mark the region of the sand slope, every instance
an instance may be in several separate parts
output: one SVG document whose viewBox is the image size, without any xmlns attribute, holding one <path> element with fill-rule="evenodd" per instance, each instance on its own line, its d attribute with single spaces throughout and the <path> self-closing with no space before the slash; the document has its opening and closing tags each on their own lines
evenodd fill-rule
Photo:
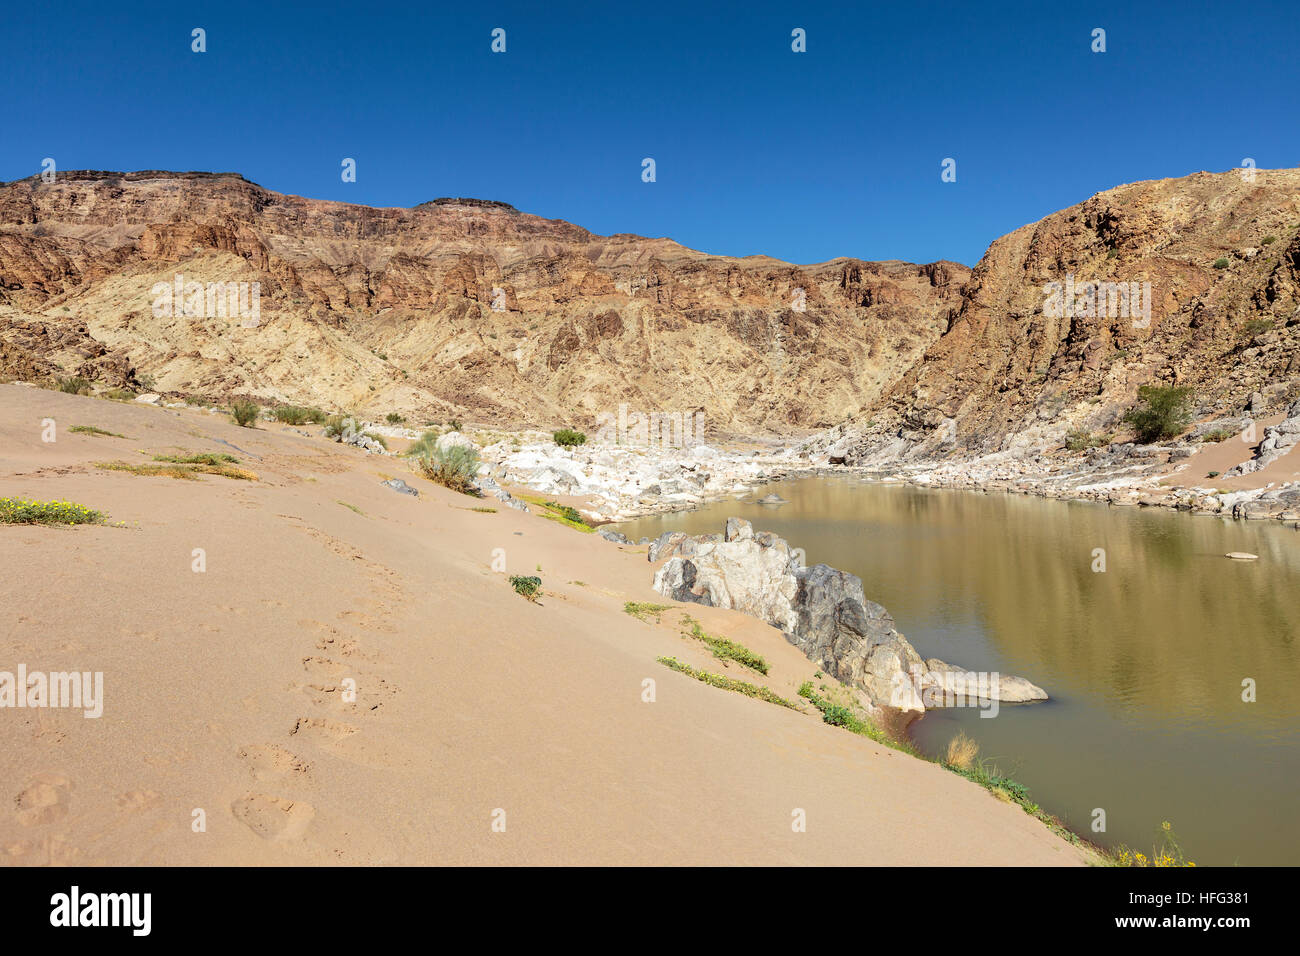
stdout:
<svg viewBox="0 0 1300 956">
<path fill-rule="evenodd" d="M 0 527 L 0 669 L 103 671 L 105 714 L 97 721 L 66 710 L 0 710 L 0 864 L 568 864 L 1080 864 L 1086 857 L 1022 812 L 950 773 L 793 711 L 707 686 L 655 663 L 664 654 L 719 672 L 703 646 L 680 636 L 675 611 L 655 626 L 622 613 L 624 600 L 658 601 L 644 554 L 515 510 L 474 513 L 481 504 L 410 475 L 405 465 L 271 425 L 252 432 L 204 412 L 161 409 L 0 385 L 0 495 L 72 500 L 106 511 L 125 527 Z M 690 608 L 709 630 L 740 639 L 771 661 L 770 688 L 787 697 L 816 670 L 774 630 L 734 612 Z M 208 476 L 192 482 L 95 470 L 92 461 L 147 461 L 140 452 L 227 451 L 259 474 L 257 483 Z M 547 591 L 538 606 L 524 602 L 490 566 L 495 548 L 505 549 L 509 573 L 539 574 Z M 422 491 L 417 500 L 380 485 L 384 476 L 402 477 Z M 95 425 L 127 439 L 70 434 L 74 424 Z M 794 809 L 807 812 L 807 833 L 791 832 Z M 56 421 L 57 442 L 40 440 L 45 418 Z M 656 681 L 656 702 L 642 702 L 643 679 Z M 206 833 L 191 830 L 194 809 L 206 814 Z M 196 547 L 206 553 L 206 572 L 191 570 Z M 505 810 L 506 832 L 491 831 L 496 809 Z M 342 700 L 347 678 L 356 681 L 356 702 Z M 764 682 L 734 665 L 725 674 Z"/>
</svg>

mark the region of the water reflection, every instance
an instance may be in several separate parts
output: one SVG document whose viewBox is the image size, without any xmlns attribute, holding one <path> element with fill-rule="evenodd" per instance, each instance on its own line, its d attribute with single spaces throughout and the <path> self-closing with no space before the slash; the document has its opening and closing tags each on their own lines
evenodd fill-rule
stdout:
<svg viewBox="0 0 1300 956">
<path fill-rule="evenodd" d="M 1159 819 L 1174 819 L 1192 858 L 1205 863 L 1300 863 L 1300 826 L 1288 820 L 1290 796 L 1300 782 L 1300 601 L 1300 533 L 1280 525 L 997 494 L 928 490 L 833 479 L 807 479 L 763 488 L 790 500 L 778 509 L 749 502 L 720 502 L 693 513 L 630 522 L 620 528 L 633 538 L 666 530 L 719 531 L 726 516 L 739 515 L 805 549 L 810 563 L 824 562 L 859 574 L 869 597 L 885 605 L 920 652 L 971 668 L 1023 675 L 1054 695 L 1048 704 L 1005 709 L 1001 718 L 983 721 L 961 711 L 929 715 L 914 727 L 918 744 L 937 752 L 959 728 L 974 736 L 1005 771 L 1015 770 L 1043 805 L 1085 827 L 1095 807 L 1107 808 L 1110 827 L 1102 842 L 1124 841 L 1145 848 Z M 1257 681 L 1258 702 L 1242 702 L 1242 681 Z M 1236 562 L 1222 557 L 1229 550 L 1260 554 L 1257 562 Z M 1092 570 L 1103 553 L 1105 572 Z"/>
</svg>

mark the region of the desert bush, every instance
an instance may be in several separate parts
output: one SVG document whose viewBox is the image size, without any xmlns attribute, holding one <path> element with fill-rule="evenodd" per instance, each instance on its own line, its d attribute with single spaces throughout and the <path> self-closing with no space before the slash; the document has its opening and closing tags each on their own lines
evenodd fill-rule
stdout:
<svg viewBox="0 0 1300 956">
<path fill-rule="evenodd" d="M 1241 331 L 1243 337 L 1248 339 L 1273 329 L 1274 321 L 1268 318 L 1257 318 L 1250 320 L 1243 324 Z"/>
<path fill-rule="evenodd" d="M 231 403 L 231 412 L 234 422 L 242 427 L 255 427 L 260 413 L 260 408 L 256 403 L 246 400 L 237 400 Z"/>
<path fill-rule="evenodd" d="M 1134 427 L 1139 443 L 1147 444 L 1179 434 L 1191 422 L 1191 388 L 1186 386 L 1141 386 L 1138 391 L 1139 404 L 1124 413 L 1123 420 Z"/>
<path fill-rule="evenodd" d="M 1202 443 L 1218 443 L 1233 437 L 1234 432 L 1224 429 L 1214 429 L 1202 435 L 1200 439 Z"/>
<path fill-rule="evenodd" d="M 534 576 L 516 576 L 509 577 L 509 582 L 516 592 L 530 601 L 535 602 L 541 590 L 541 578 Z"/>
<path fill-rule="evenodd" d="M 91 388 L 91 383 L 86 378 L 75 376 L 57 380 L 57 387 L 59 391 L 70 394 L 90 394 Z"/>
<path fill-rule="evenodd" d="M 545 506 L 555 512 L 567 521 L 582 524 L 586 523 L 580 511 L 572 506 L 559 504 L 553 501 L 546 501 Z"/>
<path fill-rule="evenodd" d="M 75 503 L 60 500 L 45 502 L 27 499 L 13 498 L 0 498 L 0 524 L 102 524 L 105 519 L 105 514 Z"/>
<path fill-rule="evenodd" d="M 1110 439 L 1104 435 L 1095 435 L 1089 431 L 1082 429 L 1077 429 L 1069 432 L 1065 440 L 1065 449 L 1072 451 L 1081 451 L 1107 444 Z"/>
<path fill-rule="evenodd" d="M 1276 236 L 1270 235 L 1263 238 L 1262 245 L 1267 245 L 1271 244 L 1276 241 Z"/>
<path fill-rule="evenodd" d="M 404 424 L 406 420 L 404 416 L 395 412 L 391 412 L 386 415 L 386 421 L 390 424 L 397 425 Z"/>
<path fill-rule="evenodd" d="M 425 477 L 452 490 L 470 495 L 479 496 L 478 490 L 473 483 L 480 466 L 477 449 L 465 446 L 454 445 L 441 449 L 435 447 L 419 456 L 418 461 L 419 468 Z"/>
<path fill-rule="evenodd" d="M 979 749 L 978 744 L 963 732 L 959 732 L 956 736 L 949 741 L 946 752 L 945 762 L 947 766 L 960 770 L 969 770 L 973 765 Z"/>
<path fill-rule="evenodd" d="M 323 423 L 327 417 L 325 412 L 319 408 L 288 405 L 277 406 L 273 413 L 276 420 L 282 423 L 292 425 L 319 424 Z"/>
<path fill-rule="evenodd" d="M 1215 269 L 1222 270 L 1227 269 L 1229 265 L 1229 261 L 1227 258 L 1221 257 L 1215 261 L 1213 265 Z"/>
<path fill-rule="evenodd" d="M 562 447 L 572 447 L 585 444 L 587 437 L 584 433 L 571 429 L 566 428 L 558 430 L 553 433 L 553 441 L 558 445 Z"/>
<path fill-rule="evenodd" d="M 436 447 L 436 443 L 439 436 L 437 430 L 427 430 L 422 434 L 420 438 L 414 441 L 407 450 L 406 454 L 411 457 L 421 457 L 426 455 L 433 451 Z"/>
<path fill-rule="evenodd" d="M 326 417 L 324 424 L 324 436 L 338 440 L 357 431 L 357 423 L 354 417 L 337 414 Z"/>
</svg>

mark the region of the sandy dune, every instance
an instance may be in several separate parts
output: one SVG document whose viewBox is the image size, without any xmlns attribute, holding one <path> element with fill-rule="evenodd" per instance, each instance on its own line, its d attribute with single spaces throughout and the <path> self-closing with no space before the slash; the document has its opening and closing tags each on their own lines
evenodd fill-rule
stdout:
<svg viewBox="0 0 1300 956">
<path fill-rule="evenodd" d="M 8 384 L 0 387 L 0 495 L 72 500 L 105 511 L 124 527 L 0 526 L 0 669 L 103 671 L 105 701 L 101 719 L 62 709 L 0 709 L 0 862 L 111 864 L 1080 864 L 1087 857 L 1019 810 L 956 776 L 796 712 L 701 684 L 655 663 L 665 653 L 718 672 L 705 647 L 680 636 L 677 611 L 647 624 L 622 613 L 624 600 L 657 601 L 643 549 L 623 548 L 542 519 L 447 492 L 409 473 L 406 464 L 273 426 L 239 429 L 222 416 L 117 403 Z M 690 608 L 709 630 L 742 640 L 773 664 L 768 686 L 787 698 L 816 670 L 772 628 L 733 612 Z M 255 483 L 210 476 L 188 481 L 96 470 L 96 460 L 146 461 L 147 455 L 194 451 L 231 452 L 261 477 Z M 546 592 L 538 606 L 522 600 L 490 566 L 495 548 L 504 548 L 509 573 L 539 574 Z M 380 484 L 388 476 L 402 477 L 422 492 L 416 500 Z M 79 423 L 121 433 L 126 439 L 69 433 Z M 46 417 L 57 423 L 57 442 L 41 441 Z M 806 811 L 807 832 L 792 832 L 794 809 Z M 656 701 L 641 701 L 645 678 L 656 681 Z M 206 571 L 192 571 L 194 549 L 205 550 Z M 194 810 L 205 811 L 206 832 L 191 829 Z M 505 833 L 491 827 L 497 809 L 505 810 Z"/>
</svg>

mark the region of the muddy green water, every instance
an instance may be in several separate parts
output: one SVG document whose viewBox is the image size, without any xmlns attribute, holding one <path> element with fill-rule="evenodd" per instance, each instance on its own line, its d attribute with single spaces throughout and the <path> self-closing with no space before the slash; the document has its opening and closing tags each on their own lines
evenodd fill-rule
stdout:
<svg viewBox="0 0 1300 956">
<path fill-rule="evenodd" d="M 823 562 L 861 576 L 867 596 L 885 606 L 920 653 L 969 668 L 1024 676 L 1049 691 L 1050 702 L 1003 708 L 990 720 L 974 709 L 933 710 L 911 728 L 914 740 L 926 753 L 937 754 L 963 729 L 1002 772 L 1027 786 L 1038 803 L 1102 846 L 1125 844 L 1149 854 L 1162 821 L 1169 820 L 1188 858 L 1202 865 L 1300 865 L 1300 571 L 1300 532 L 1272 522 L 1241 522 L 1169 512 L 997 494 L 923 489 L 831 478 L 791 481 L 762 487 L 790 500 L 778 508 L 741 501 L 717 502 L 694 512 L 632 521 L 618 527 L 634 540 L 666 531 L 721 532 L 726 516 L 739 515 L 805 549 L 809 564 Z M 1226 551 L 1252 551 L 1261 560 L 1243 563 L 1222 557 Z M 1255 680 L 1257 702 L 1243 702 L 1243 680 Z M 1105 549 L 1106 571 L 1092 571 L 1096 548 Z M 1105 833 L 1092 830 L 1095 809 L 1105 810 Z"/>
</svg>

